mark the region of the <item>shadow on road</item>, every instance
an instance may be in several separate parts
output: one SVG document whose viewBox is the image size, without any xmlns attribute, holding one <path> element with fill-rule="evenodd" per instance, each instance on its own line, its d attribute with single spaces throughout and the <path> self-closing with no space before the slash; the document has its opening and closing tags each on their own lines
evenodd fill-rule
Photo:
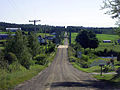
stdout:
<svg viewBox="0 0 120 90">
<path fill-rule="evenodd" d="M 51 84 L 52 89 L 53 88 L 60 87 L 89 87 L 94 88 L 103 89 L 108 88 L 106 87 L 110 85 L 108 85 L 107 84 L 105 88 L 105 83 L 99 81 L 93 80 L 85 80 L 82 82 L 55 82 Z"/>
</svg>

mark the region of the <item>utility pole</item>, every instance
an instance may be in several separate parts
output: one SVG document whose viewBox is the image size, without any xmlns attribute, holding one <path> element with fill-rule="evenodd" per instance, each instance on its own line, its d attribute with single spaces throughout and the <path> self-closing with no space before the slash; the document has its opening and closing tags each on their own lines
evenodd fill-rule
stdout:
<svg viewBox="0 0 120 90">
<path fill-rule="evenodd" d="M 29 20 L 29 22 L 34 22 L 34 30 L 36 33 L 36 22 L 40 22 L 42 20 Z"/>
</svg>

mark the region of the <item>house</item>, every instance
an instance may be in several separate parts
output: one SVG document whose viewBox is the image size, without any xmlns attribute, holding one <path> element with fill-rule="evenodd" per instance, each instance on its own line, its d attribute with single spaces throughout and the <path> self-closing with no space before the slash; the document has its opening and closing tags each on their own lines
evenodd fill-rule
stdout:
<svg viewBox="0 0 120 90">
<path fill-rule="evenodd" d="M 103 40 L 103 43 L 111 43 L 111 40 Z"/>
<path fill-rule="evenodd" d="M 50 34 L 52 35 L 56 35 L 56 33 L 54 32 L 52 33 Z"/>
<path fill-rule="evenodd" d="M 38 36 L 38 39 L 39 43 L 43 44 L 44 42 L 45 44 L 45 40 L 46 39 L 42 38 L 42 36 Z"/>
<path fill-rule="evenodd" d="M 8 34 L 0 34 L 0 40 L 5 39 L 9 38 L 8 37 Z M 15 36 L 15 34 L 12 34 L 12 36 Z"/>
<path fill-rule="evenodd" d="M 49 40 L 53 40 L 55 38 L 52 36 L 47 36 L 48 41 Z"/>
<path fill-rule="evenodd" d="M 21 28 L 6 28 L 6 31 L 10 30 L 12 32 L 16 32 L 17 30 L 21 30 Z"/>
<path fill-rule="evenodd" d="M 118 41 L 118 43 L 120 43 L 120 39 L 116 41 Z"/>
</svg>

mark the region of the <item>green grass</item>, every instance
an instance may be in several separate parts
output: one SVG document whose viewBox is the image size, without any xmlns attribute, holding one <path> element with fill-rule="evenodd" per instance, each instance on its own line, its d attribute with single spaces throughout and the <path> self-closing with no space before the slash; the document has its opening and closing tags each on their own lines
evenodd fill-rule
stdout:
<svg viewBox="0 0 120 90">
<path fill-rule="evenodd" d="M 106 75 L 105 73 L 104 75 L 100 76 L 102 75 L 92 75 L 99 80 L 110 80 L 115 76 L 112 74 L 108 74 Z"/>
<path fill-rule="evenodd" d="M 44 33 L 37 33 L 37 36 L 41 35 L 43 38 L 45 35 L 50 36 L 54 36 L 47 33 L 46 34 Z"/>
<path fill-rule="evenodd" d="M 31 66 L 30 70 L 17 71 L 17 72 L 8 73 L 3 70 L 2 73 L 2 75 L 0 75 L 0 90 L 3 89 L 1 90 L 6 90 L 14 88 L 15 86 L 25 81 L 30 79 L 34 76 L 38 74 L 39 72 L 45 68 L 45 66 L 37 65 L 33 65 L 35 66 Z"/>
<path fill-rule="evenodd" d="M 20 65 L 20 69 L 19 69 L 16 71 L 12 71 L 11 73 L 6 70 L 0 69 L 0 90 L 8 90 L 12 89 L 17 85 L 24 82 L 24 81 L 29 80 L 33 77 L 35 76 L 41 71 L 51 64 L 52 60 L 53 61 L 56 54 L 57 49 L 56 51 L 55 49 L 55 52 L 53 52 L 47 55 L 46 58 L 49 62 L 48 65 L 43 65 L 45 66 L 41 65 L 36 65 L 38 64 L 31 66 L 29 70 L 25 70 L 27 69 L 25 68 L 24 67 Z M 16 65 L 19 66 L 19 65 L 20 64 Z"/>
<path fill-rule="evenodd" d="M 108 40 L 115 41 L 119 39 L 119 36 L 118 35 L 114 35 L 104 34 L 97 34 L 96 37 L 97 37 L 99 41 L 106 40 Z"/>
<path fill-rule="evenodd" d="M 77 33 L 71 33 L 71 43 L 74 44 L 75 44 L 75 40 L 77 35 L 79 34 Z"/>
<path fill-rule="evenodd" d="M 115 41 L 119 39 L 119 36 L 118 35 L 114 35 L 104 34 L 96 34 L 96 38 L 97 37 L 99 41 L 106 40 L 110 40 Z M 79 33 L 72 33 L 71 36 L 71 41 L 74 45 L 75 42 L 75 39 L 78 34 Z"/>
<path fill-rule="evenodd" d="M 100 42 L 98 48 L 96 48 L 96 51 L 102 51 L 106 48 L 109 52 L 109 50 L 113 50 L 117 52 L 120 52 L 120 45 L 115 45 L 115 43 L 114 42 L 118 40 L 119 38 L 119 36 L 117 35 L 101 34 L 96 34 L 96 36 Z M 71 43 L 74 44 L 75 44 L 75 39 L 78 34 L 79 33 L 72 33 L 71 36 Z M 104 40 L 111 40 L 113 43 L 105 43 L 101 42 Z"/>
<path fill-rule="evenodd" d="M 0 34 L 8 34 L 8 32 L 0 32 Z M 15 32 L 11 32 L 11 34 L 15 34 Z"/>
<path fill-rule="evenodd" d="M 91 73 L 96 72 L 100 72 L 100 70 L 101 70 L 99 66 L 95 66 L 88 68 L 81 68 L 78 64 L 73 62 L 72 65 L 79 70 L 84 72 Z"/>
<path fill-rule="evenodd" d="M 8 32 L 0 32 L 0 34 L 8 34 Z"/>
<path fill-rule="evenodd" d="M 113 87 L 115 88 L 119 88 L 120 86 L 120 76 L 111 74 L 106 74 L 108 75 L 101 75 L 103 76 L 97 75 L 93 75 L 94 77 L 95 78 L 99 80 L 103 81 L 107 83 Z"/>
<path fill-rule="evenodd" d="M 0 50 L 3 50 L 4 48 L 5 47 L 0 47 Z"/>
<path fill-rule="evenodd" d="M 0 41 L 1 42 L 5 42 L 7 40 L 5 39 L 1 40 Z"/>
</svg>

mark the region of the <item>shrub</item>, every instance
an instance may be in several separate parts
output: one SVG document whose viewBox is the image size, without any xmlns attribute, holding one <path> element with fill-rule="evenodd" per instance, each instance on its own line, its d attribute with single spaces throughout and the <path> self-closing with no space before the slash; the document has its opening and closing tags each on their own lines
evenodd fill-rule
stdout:
<svg viewBox="0 0 120 90">
<path fill-rule="evenodd" d="M 9 65 L 8 70 L 10 72 L 21 71 L 25 71 L 26 70 L 25 67 L 24 67 L 17 61 L 15 62 L 13 62 L 13 63 Z"/>
<path fill-rule="evenodd" d="M 69 61 L 72 62 L 77 62 L 78 60 L 79 59 L 73 56 L 70 56 Z"/>
<path fill-rule="evenodd" d="M 117 57 L 117 61 L 120 61 L 120 53 L 118 53 Z"/>
<path fill-rule="evenodd" d="M 49 46 L 47 52 L 48 53 L 50 53 L 54 51 L 55 49 L 55 45 L 53 44 Z"/>
<path fill-rule="evenodd" d="M 36 60 L 36 63 L 34 64 L 38 64 L 43 65 L 47 64 L 47 60 L 44 59 L 47 57 L 43 54 L 41 54 L 39 55 L 35 57 L 34 56 L 34 60 Z"/>
<path fill-rule="evenodd" d="M 15 54 L 11 52 L 10 52 L 6 54 L 5 57 L 5 58 L 8 62 L 10 64 L 18 60 L 17 59 L 17 58 Z"/>
<path fill-rule="evenodd" d="M 87 62 L 89 58 L 87 55 L 82 54 L 82 58 L 81 59 Z"/>
</svg>

